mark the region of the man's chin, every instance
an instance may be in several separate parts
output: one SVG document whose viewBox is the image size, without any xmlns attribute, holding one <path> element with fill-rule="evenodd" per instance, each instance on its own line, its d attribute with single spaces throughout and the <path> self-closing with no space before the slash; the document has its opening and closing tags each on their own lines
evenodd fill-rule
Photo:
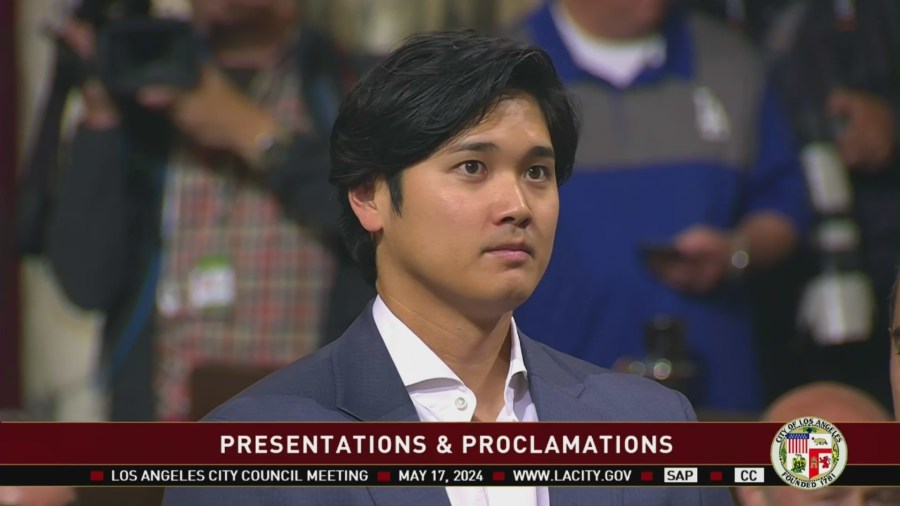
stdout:
<svg viewBox="0 0 900 506">
<path fill-rule="evenodd" d="M 487 303 L 496 308 L 496 311 L 503 313 L 512 311 L 516 309 L 526 301 L 531 295 L 536 287 L 532 284 L 514 284 L 510 283 L 502 286 L 497 286 L 488 298 L 491 302 Z"/>
</svg>

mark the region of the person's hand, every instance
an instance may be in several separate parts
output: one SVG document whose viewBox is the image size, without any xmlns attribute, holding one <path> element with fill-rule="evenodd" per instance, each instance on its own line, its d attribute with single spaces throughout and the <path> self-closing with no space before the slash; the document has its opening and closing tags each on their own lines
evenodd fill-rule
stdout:
<svg viewBox="0 0 900 506">
<path fill-rule="evenodd" d="M 662 281 L 676 290 L 698 294 L 711 292 L 724 278 L 730 265 L 733 243 L 731 236 L 724 232 L 707 226 L 695 226 L 679 234 L 673 242 L 678 254 L 674 256 L 667 256 L 649 259 L 649 266 Z"/>
<path fill-rule="evenodd" d="M 0 488 L 0 506 L 67 506 L 73 504 L 76 498 L 75 490 L 70 487 L 52 487 L 48 486 L 32 487 L 6 486 Z"/>
<path fill-rule="evenodd" d="M 98 78 L 89 78 L 81 85 L 81 92 L 84 108 L 82 122 L 90 128 L 97 129 L 104 129 L 114 127 L 119 121 L 119 110 Z M 55 35 L 69 47 L 80 58 L 85 61 L 93 60 L 96 54 L 96 35 L 93 27 L 89 24 L 76 18 L 68 18 L 59 28 L 54 31 Z"/>
<path fill-rule="evenodd" d="M 82 83 L 81 92 L 84 108 L 82 122 L 90 128 L 99 130 L 111 128 L 117 125 L 120 120 L 120 115 L 119 110 L 110 96 L 103 84 L 96 78 L 91 78 Z"/>
<path fill-rule="evenodd" d="M 831 93 L 827 106 L 829 115 L 845 122 L 844 126 L 837 139 L 837 146 L 846 165 L 853 170 L 871 171 L 886 167 L 895 153 L 897 133 L 894 113 L 888 103 L 879 97 L 867 93 L 841 89 Z"/>
<path fill-rule="evenodd" d="M 96 36 L 94 28 L 88 23 L 71 16 L 63 22 L 58 28 L 53 29 L 54 35 L 64 42 L 81 59 L 87 61 L 93 59 L 96 53 Z"/>
<path fill-rule="evenodd" d="M 202 69 L 200 81 L 195 88 L 187 90 L 177 90 L 169 87 L 155 86 L 139 90 L 137 100 L 146 107 L 167 112 L 176 126 L 195 143 L 209 149 L 231 151 L 251 163 L 258 154 L 257 138 L 261 135 L 277 131 L 275 120 L 232 85 L 218 70 L 208 66 Z"/>
</svg>

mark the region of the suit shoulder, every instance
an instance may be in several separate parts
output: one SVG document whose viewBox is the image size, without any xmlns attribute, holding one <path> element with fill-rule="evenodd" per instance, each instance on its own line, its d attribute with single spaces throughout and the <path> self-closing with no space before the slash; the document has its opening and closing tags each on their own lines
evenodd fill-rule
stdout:
<svg viewBox="0 0 900 506">
<path fill-rule="evenodd" d="M 330 346 L 325 347 L 274 372 L 255 383 L 208 414 L 203 421 L 333 421 L 346 420 L 345 416 L 335 409 L 334 377 Z"/>
<path fill-rule="evenodd" d="M 585 382 L 584 401 L 602 406 L 610 412 L 621 413 L 621 420 L 638 421 L 696 421 L 696 416 L 690 403 L 682 393 L 666 387 L 655 381 L 633 374 L 608 372 L 608 374 L 591 376 Z"/>
<path fill-rule="evenodd" d="M 573 376 L 575 380 L 581 382 L 584 388 L 581 398 L 582 402 L 595 406 L 604 413 L 615 413 L 616 420 L 629 421 L 693 421 L 697 418 L 687 398 L 679 392 L 668 388 L 655 381 L 634 374 L 618 373 L 555 350 L 545 345 L 541 345 L 550 357 Z"/>
</svg>

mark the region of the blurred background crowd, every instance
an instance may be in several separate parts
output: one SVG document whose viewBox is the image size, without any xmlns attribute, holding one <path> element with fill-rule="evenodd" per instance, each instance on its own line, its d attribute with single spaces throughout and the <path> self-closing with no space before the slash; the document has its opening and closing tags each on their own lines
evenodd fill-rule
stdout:
<svg viewBox="0 0 900 506">
<path fill-rule="evenodd" d="M 515 316 L 525 334 L 598 365 L 652 378 L 685 392 L 705 420 L 754 420 L 785 391 L 818 380 L 852 385 L 884 409 L 892 410 L 888 373 L 890 296 L 900 254 L 900 167 L 897 162 L 898 64 L 898 1 L 887 0 L 8 0 L 0 9 L 0 257 L 0 404 L 6 418 L 73 420 L 194 420 L 257 379 L 336 338 L 374 293 L 337 238 L 337 201 L 327 182 L 329 126 L 343 93 L 403 37 L 422 30 L 469 28 L 505 33 L 544 47 L 581 107 L 584 125 L 574 176 L 561 190 L 561 214 L 553 260 L 538 290 Z"/>
</svg>

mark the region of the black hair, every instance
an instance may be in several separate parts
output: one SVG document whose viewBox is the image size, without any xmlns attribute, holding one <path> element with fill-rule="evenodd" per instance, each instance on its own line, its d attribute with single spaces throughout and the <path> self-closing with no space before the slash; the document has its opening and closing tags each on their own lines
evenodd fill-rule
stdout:
<svg viewBox="0 0 900 506">
<path fill-rule="evenodd" d="M 572 172 L 580 127 L 578 113 L 570 96 L 564 89 L 548 55 L 540 48 L 504 37 L 479 33 L 471 29 L 417 34 L 409 38 L 368 73 L 354 88 L 342 103 L 331 134 L 331 183 L 336 185 L 341 208 L 339 227 L 351 255 L 362 267 L 369 281 L 375 280 L 375 246 L 371 236 L 360 224 L 349 204 L 348 191 L 384 176 L 388 185 L 394 211 L 399 214 L 402 208 L 401 175 L 403 170 L 429 157 L 444 145 L 480 122 L 501 101 L 522 92 L 536 99 L 546 122 L 555 154 L 556 180 L 561 185 Z"/>
</svg>

